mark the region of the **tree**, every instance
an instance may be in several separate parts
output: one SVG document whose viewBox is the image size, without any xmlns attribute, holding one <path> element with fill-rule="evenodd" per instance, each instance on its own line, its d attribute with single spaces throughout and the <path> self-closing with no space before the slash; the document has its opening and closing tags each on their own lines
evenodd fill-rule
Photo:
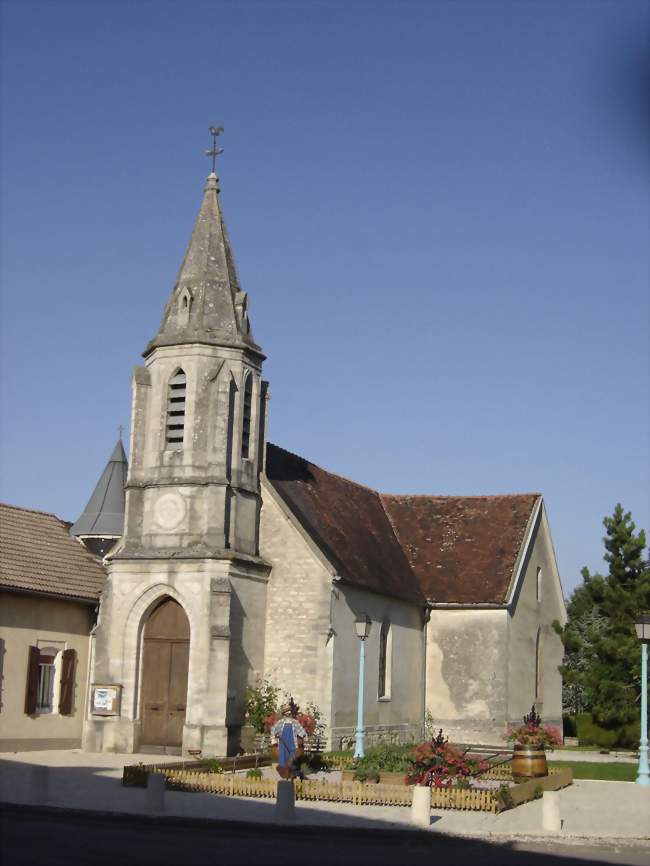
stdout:
<svg viewBox="0 0 650 866">
<path fill-rule="evenodd" d="M 564 630 L 557 628 L 564 640 L 564 658 L 561 670 L 563 677 L 562 687 L 563 707 L 564 711 L 572 715 L 591 710 L 592 699 L 587 684 L 587 676 L 595 654 L 594 640 L 603 631 L 604 625 L 603 617 L 599 613 L 587 586 L 583 585 L 576 588 L 567 604 L 568 621 Z M 588 569 L 582 569 L 583 580 L 589 580 Z"/>
<path fill-rule="evenodd" d="M 630 514 L 618 503 L 612 516 L 604 519 L 606 534 L 603 540 L 605 548 L 604 558 L 609 567 L 607 575 L 590 574 L 587 568 L 582 569 L 583 584 L 574 591 L 568 605 L 568 621 L 564 629 L 559 629 L 565 643 L 565 658 L 562 672 L 565 679 L 565 695 L 570 712 L 590 710 L 597 723 L 610 730 L 622 727 L 638 718 L 638 703 L 640 695 L 639 643 L 634 630 L 634 622 L 638 614 L 650 608 L 650 566 L 644 555 L 646 540 L 643 529 L 637 534 Z"/>
</svg>

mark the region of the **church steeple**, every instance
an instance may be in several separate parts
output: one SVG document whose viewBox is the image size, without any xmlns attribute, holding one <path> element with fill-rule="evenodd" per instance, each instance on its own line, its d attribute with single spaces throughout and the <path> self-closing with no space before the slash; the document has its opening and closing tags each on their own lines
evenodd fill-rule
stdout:
<svg viewBox="0 0 650 866">
<path fill-rule="evenodd" d="M 82 514 L 69 530 L 71 535 L 80 539 L 91 552 L 98 556 L 104 556 L 123 532 L 125 507 L 125 488 L 128 466 L 121 438 L 116 445 L 102 474 Z"/>
<path fill-rule="evenodd" d="M 230 346 L 247 349 L 261 355 L 261 348 L 253 341 L 247 309 L 247 295 L 241 289 L 219 199 L 218 177 L 213 171 L 208 175 L 201 207 L 175 285 L 165 308 L 161 325 L 157 334 L 143 353 L 146 358 L 156 347 L 186 344 L 207 344 L 217 346 Z"/>
<path fill-rule="evenodd" d="M 198 217 L 160 328 L 146 350 L 144 364 L 134 369 L 130 452 L 123 539 L 106 557 L 108 574 L 96 636 L 93 681 L 123 684 L 120 716 L 88 719 L 86 740 L 90 749 L 137 751 L 141 743 L 223 756 L 234 741 L 230 732 L 243 723 L 245 690 L 255 671 L 262 671 L 267 585 L 271 566 L 260 557 L 261 477 L 264 451 L 267 389 L 262 377 L 263 353 L 253 341 L 247 319 L 245 294 L 241 291 L 218 197 L 218 180 L 213 170 L 208 177 Z M 157 641 L 141 640 L 158 611 L 173 610 L 183 619 L 183 642 L 160 655 Z"/>
<path fill-rule="evenodd" d="M 240 286 L 218 196 L 218 177 L 213 170 L 207 178 L 202 202 L 185 255 L 158 332 L 145 351 L 145 366 L 134 371 L 134 390 L 131 459 L 128 482 L 125 541 L 116 556 L 123 558 L 138 550 L 138 555 L 179 556 L 187 548 L 221 558 L 239 554 L 256 557 L 259 549 L 260 475 L 263 461 L 266 386 L 261 377 L 264 354 L 252 338 L 246 307 L 246 296 Z"/>
</svg>

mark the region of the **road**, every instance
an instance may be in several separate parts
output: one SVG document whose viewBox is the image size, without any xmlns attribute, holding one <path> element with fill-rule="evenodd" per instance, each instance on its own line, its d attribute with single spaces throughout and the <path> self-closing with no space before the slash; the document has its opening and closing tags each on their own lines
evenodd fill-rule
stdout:
<svg viewBox="0 0 650 866">
<path fill-rule="evenodd" d="M 145 820 L 115 818 L 93 815 L 40 813 L 15 807 L 0 809 L 0 863 L 4 866 L 195 866 L 232 863 L 236 866 L 286 866 L 300 863 L 309 866 L 366 866 L 396 866 L 403 863 L 451 863 L 457 866 L 582 866 L 586 863 L 604 863 L 646 866 L 650 861 L 650 845 L 632 842 L 622 845 L 594 846 L 538 841 L 503 844 L 450 837 L 435 833 L 400 833 L 391 835 L 383 831 L 351 831 L 332 828 L 317 832 L 274 827 L 219 825 L 169 819 Z"/>
</svg>

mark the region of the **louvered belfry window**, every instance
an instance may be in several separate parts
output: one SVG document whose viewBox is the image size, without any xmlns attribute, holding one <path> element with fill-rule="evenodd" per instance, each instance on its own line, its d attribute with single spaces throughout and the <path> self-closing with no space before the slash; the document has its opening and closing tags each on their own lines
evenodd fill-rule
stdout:
<svg viewBox="0 0 650 866">
<path fill-rule="evenodd" d="M 246 381 L 244 391 L 243 416 L 242 437 L 242 445 L 241 454 L 242 458 L 249 458 L 250 448 L 251 415 L 252 407 L 252 376 L 248 375 Z"/>
<path fill-rule="evenodd" d="M 166 448 L 182 448 L 184 439 L 186 395 L 186 376 L 183 370 L 179 369 L 169 380 L 166 427 Z"/>
</svg>

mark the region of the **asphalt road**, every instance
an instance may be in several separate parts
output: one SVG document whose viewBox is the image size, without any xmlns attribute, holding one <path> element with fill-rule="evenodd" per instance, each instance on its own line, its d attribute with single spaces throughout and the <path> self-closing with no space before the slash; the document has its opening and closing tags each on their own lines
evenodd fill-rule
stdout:
<svg viewBox="0 0 650 866">
<path fill-rule="evenodd" d="M 385 866 L 407 863 L 448 863 L 459 866 L 582 866 L 586 863 L 606 863 L 645 866 L 650 862 L 650 846 L 639 843 L 603 846 L 570 845 L 539 841 L 501 844 L 455 838 L 432 833 L 400 833 L 392 835 L 384 831 L 352 831 L 329 828 L 323 831 L 295 830 L 274 827 L 219 825 L 170 819 L 144 820 L 118 818 L 95 815 L 41 813 L 16 807 L 0 809 L 0 865 L 5 866 L 126 866 L 210 866 L 216 864 L 267 866 L 302 864 L 306 866 L 341 866 L 345 864 Z"/>
</svg>

